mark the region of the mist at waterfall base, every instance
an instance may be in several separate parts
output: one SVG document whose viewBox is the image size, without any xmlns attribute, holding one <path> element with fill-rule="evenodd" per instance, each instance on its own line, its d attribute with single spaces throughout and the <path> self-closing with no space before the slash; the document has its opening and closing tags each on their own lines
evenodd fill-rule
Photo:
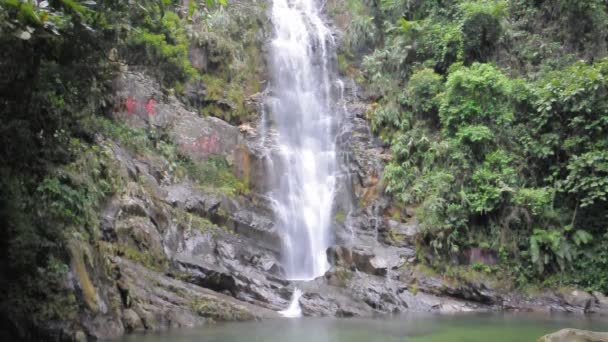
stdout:
<svg viewBox="0 0 608 342">
<path fill-rule="evenodd" d="M 336 114 L 332 109 L 335 105 L 331 87 L 338 81 L 331 62 L 334 55 L 332 33 L 324 24 L 319 12 L 320 5 L 313 0 L 274 0 L 272 4 L 271 19 L 274 29 L 274 38 L 270 43 L 271 98 L 268 102 L 278 149 L 273 155 L 271 183 L 275 185 L 269 195 L 273 204 L 277 228 L 282 236 L 282 260 L 287 280 L 309 280 L 323 275 L 328 268 L 326 251 L 330 243 L 330 222 L 336 176 L 335 128 Z"/>
<path fill-rule="evenodd" d="M 136 335 L 126 337 L 121 341 L 130 342 L 158 342 L 162 341 L 183 342 L 203 341 L 208 342 L 389 342 L 483 342 L 490 340 L 497 342 L 511 342 L 534 341 L 539 337 L 566 327 L 600 331 L 606 328 L 606 319 L 567 315 L 560 316 L 517 314 L 495 314 L 489 313 L 475 314 L 444 315 L 420 313 L 411 313 L 402 316 L 386 317 L 379 319 L 364 319 L 360 318 L 342 319 L 326 318 L 322 319 L 272 320 L 260 322 L 232 323 L 220 323 L 196 329 L 180 329 L 161 334 Z"/>
</svg>

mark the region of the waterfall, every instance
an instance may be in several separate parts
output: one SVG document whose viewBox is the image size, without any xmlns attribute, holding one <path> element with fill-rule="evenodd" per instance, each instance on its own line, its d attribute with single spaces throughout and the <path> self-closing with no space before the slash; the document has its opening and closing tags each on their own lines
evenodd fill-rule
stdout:
<svg viewBox="0 0 608 342">
<path fill-rule="evenodd" d="M 297 318 L 302 316 L 302 312 L 301 308 L 299 304 L 299 300 L 302 294 L 301 290 L 300 290 L 296 288 L 293 293 L 292 296 L 289 307 L 285 310 L 279 311 L 279 314 L 287 318 Z"/>
<path fill-rule="evenodd" d="M 274 157 L 271 183 L 276 185 L 270 194 L 275 214 L 277 228 L 282 233 L 283 253 L 283 264 L 288 280 L 308 280 L 322 275 L 329 268 L 325 250 L 329 247 L 331 215 L 336 179 L 335 123 L 334 110 L 335 102 L 332 95 L 332 84 L 336 84 L 336 76 L 333 69 L 334 43 L 330 29 L 323 23 L 319 9 L 320 5 L 313 0 L 273 0 L 271 18 L 274 28 L 274 37 L 270 46 L 271 91 L 273 98 L 270 105 L 270 114 L 276 129 L 278 150 Z"/>
</svg>

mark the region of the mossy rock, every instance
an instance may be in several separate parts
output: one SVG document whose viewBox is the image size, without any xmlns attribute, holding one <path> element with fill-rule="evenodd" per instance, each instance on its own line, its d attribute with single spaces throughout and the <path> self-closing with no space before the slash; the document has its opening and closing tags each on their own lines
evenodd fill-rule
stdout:
<svg viewBox="0 0 608 342">
<path fill-rule="evenodd" d="M 191 307 L 198 315 L 220 321 L 242 321 L 253 320 L 257 317 L 246 308 L 210 297 L 201 297 L 203 296 L 197 298 L 192 302 Z"/>
<path fill-rule="evenodd" d="M 87 246 L 83 243 L 73 241 L 69 243 L 68 247 L 70 255 L 71 264 L 71 268 L 78 282 L 83 301 L 87 308 L 93 313 L 97 313 L 99 309 L 97 291 L 88 272 L 86 263 L 91 261 L 91 253 Z"/>
<path fill-rule="evenodd" d="M 537 342 L 608 342 L 608 332 L 594 332 L 582 330 L 574 329 L 563 329 L 559 331 L 551 334 L 549 334 L 544 336 L 538 339 Z"/>
<path fill-rule="evenodd" d="M 168 261 L 163 253 L 162 255 L 140 250 L 132 246 L 128 245 L 120 244 L 115 245 L 117 255 L 123 256 L 128 259 L 136 262 L 150 269 L 157 271 L 165 271 L 168 266 Z"/>
<path fill-rule="evenodd" d="M 401 234 L 398 230 L 394 229 L 390 229 L 388 232 L 388 240 L 394 245 L 401 245 L 405 239 L 406 238 L 404 234 Z"/>
</svg>

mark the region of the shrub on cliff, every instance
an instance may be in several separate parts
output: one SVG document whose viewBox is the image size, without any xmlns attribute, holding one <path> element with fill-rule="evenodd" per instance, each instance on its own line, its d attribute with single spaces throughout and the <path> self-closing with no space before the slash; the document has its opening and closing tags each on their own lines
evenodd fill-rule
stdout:
<svg viewBox="0 0 608 342">
<path fill-rule="evenodd" d="M 582 270 L 584 265 L 608 271 L 602 253 L 596 253 L 605 241 L 605 220 L 607 216 L 607 143 L 606 60 L 601 58 L 608 54 L 605 43 L 607 7 L 597 1 L 526 2 L 522 1 L 452 1 L 451 5 L 414 2 L 387 1 L 382 3 L 375 22 L 383 22 L 384 43 L 364 59 L 363 68 L 370 89 L 375 90 L 379 98 L 369 114 L 374 129 L 391 147 L 393 158 L 384 171 L 386 190 L 402 203 L 416 206 L 418 218 L 424 228 L 419 246 L 434 250 L 439 259 L 448 260 L 451 253 L 483 243 L 505 256 L 502 267 L 520 283 L 544 281 L 583 285 L 590 289 L 605 289 L 605 280 Z M 581 18 L 581 25 L 571 25 L 574 17 Z M 578 275 L 563 270 L 580 270 Z M 586 61 L 574 62 L 575 56 Z M 569 40 L 575 35 L 582 39 Z"/>
</svg>

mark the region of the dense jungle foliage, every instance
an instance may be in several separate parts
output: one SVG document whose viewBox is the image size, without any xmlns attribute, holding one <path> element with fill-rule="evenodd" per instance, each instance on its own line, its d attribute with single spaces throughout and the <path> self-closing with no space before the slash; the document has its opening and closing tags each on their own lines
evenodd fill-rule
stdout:
<svg viewBox="0 0 608 342">
<path fill-rule="evenodd" d="M 493 250 L 500 258 L 499 265 L 481 269 L 508 278 L 520 285 L 575 286 L 608 293 L 608 4 L 602 0 L 345 0 L 337 10 L 350 12 L 351 17 L 338 60 L 342 72 L 357 79 L 375 101 L 368 115 L 374 130 L 392 150 L 392 160 L 385 169 L 384 182 L 399 207 L 414 207 L 424 230 L 419 242 L 420 250 L 435 255 L 427 261 L 441 270 L 453 256 L 473 246 Z M 135 131 L 108 119 L 114 103 L 112 82 L 121 68 L 143 69 L 160 80 L 167 95 L 175 95 L 203 115 L 213 115 L 235 124 L 249 121 L 256 113 L 244 105 L 247 96 L 260 91 L 263 36 L 257 14 L 226 10 L 224 0 L 202 2 L 174 0 L 123 1 L 119 0 L 0 0 L 0 288 L 0 329 L 8 318 L 31 323 L 68 320 L 75 314 L 76 297 L 62 285 L 69 268 L 70 241 L 83 241 L 94 245 L 100 233 L 98 212 L 104 199 L 120 190 L 122 180 L 116 174 L 109 147 L 111 139 L 136 153 L 160 154 L 201 184 L 214 184 L 227 193 L 248 191 L 226 171 L 225 159 L 199 165 L 181 156 L 166 138 L 151 131 Z M 193 63 L 189 49 L 192 45 L 204 50 L 209 58 L 202 64 Z"/>
<path fill-rule="evenodd" d="M 142 69 L 157 76 L 168 94 L 184 96 L 184 85 L 195 84 L 205 77 L 214 79 L 220 90 L 233 76 L 246 80 L 253 77 L 249 69 L 239 63 L 228 72 L 214 74 L 202 68 L 196 70 L 187 57 L 191 40 L 203 45 L 219 42 L 214 32 L 232 32 L 242 22 L 218 22 L 226 2 L 210 0 L 204 3 L 163 0 L 133 1 L 105 0 L 91 1 L 55 0 L 48 1 L 0 0 L 0 134 L 0 270 L 0 329 L 10 320 L 33 323 L 69 320 L 76 312 L 74 292 L 62 286 L 69 267 L 70 242 L 81 241 L 94 245 L 99 236 L 99 209 L 103 200 L 120 189 L 121 179 L 116 175 L 108 138 L 120 142 L 135 153 L 168 154 L 188 175 L 205 183 L 222 181 L 233 187 L 241 186 L 225 170 L 224 161 L 213 161 L 204 165 L 198 165 L 182 157 L 161 137 L 154 137 L 154 132 L 135 131 L 107 118 L 114 102 L 112 84 L 120 68 Z M 217 90 L 203 101 L 191 104 L 201 110 L 230 95 Z M 211 114 L 238 122 L 248 115 L 244 110 L 229 118 L 215 107 L 204 114 Z M 244 97 L 244 82 L 229 88 Z M 224 55 L 218 65 L 231 64 L 234 58 Z M 220 43 L 234 44 L 227 35 Z"/>
<path fill-rule="evenodd" d="M 338 60 L 342 71 L 356 78 L 370 90 L 377 101 L 368 113 L 373 128 L 391 148 L 392 160 L 385 169 L 386 188 L 403 207 L 413 207 L 423 227 L 420 249 L 432 252 L 431 264 L 442 270 L 454 256 L 469 248 L 492 249 L 500 259 L 499 266 L 485 268 L 522 285 L 577 286 L 591 290 L 608 291 L 608 33 L 608 3 L 602 0 L 525 1 L 521 0 L 383 0 L 368 2 L 348 0 L 354 18 L 346 31 L 345 46 Z"/>
</svg>

